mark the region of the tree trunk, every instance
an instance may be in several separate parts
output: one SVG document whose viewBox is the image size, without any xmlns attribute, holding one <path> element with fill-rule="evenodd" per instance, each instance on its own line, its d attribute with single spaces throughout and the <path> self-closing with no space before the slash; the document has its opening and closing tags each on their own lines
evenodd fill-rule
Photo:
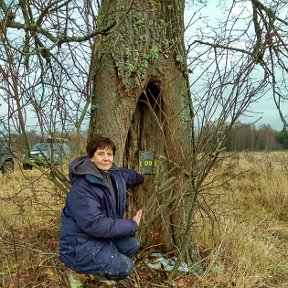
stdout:
<svg viewBox="0 0 288 288">
<path fill-rule="evenodd" d="M 97 46 L 93 60 L 92 102 L 90 128 L 90 137 L 99 134 L 110 137 L 114 140 L 117 146 L 116 159 L 117 164 L 127 166 L 133 169 L 138 169 L 138 161 L 139 151 L 153 151 L 158 159 L 156 165 L 157 175 L 145 175 L 145 184 L 138 188 L 128 198 L 130 216 L 138 209 L 144 207 L 145 218 L 141 232 L 142 238 L 146 245 L 159 244 L 168 251 L 180 246 L 181 223 L 184 219 L 183 210 L 176 209 L 180 202 L 177 198 L 177 193 L 181 187 L 179 179 L 184 176 L 184 169 L 190 170 L 191 162 L 189 158 L 191 153 L 193 120 L 191 100 L 190 96 L 183 35 L 184 31 L 184 1 L 175 0 L 167 1 L 136 0 L 131 3 L 125 0 L 119 1 L 103 1 L 99 21 L 101 25 L 115 18 L 118 24 L 113 33 L 107 36 L 95 39 Z M 165 181 L 167 187 L 167 191 L 155 196 L 160 187 Z M 172 163 L 176 163 L 181 169 L 170 171 Z M 157 215 L 157 217 L 149 222 L 149 216 Z M 177 184 L 172 181 L 177 174 Z M 165 157 L 159 159 L 160 154 Z"/>
</svg>

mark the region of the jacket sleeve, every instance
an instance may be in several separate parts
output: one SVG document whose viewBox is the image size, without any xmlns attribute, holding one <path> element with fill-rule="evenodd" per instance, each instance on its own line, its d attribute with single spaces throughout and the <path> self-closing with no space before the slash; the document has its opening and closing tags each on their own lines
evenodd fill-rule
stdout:
<svg viewBox="0 0 288 288">
<path fill-rule="evenodd" d="M 142 184 L 144 181 L 144 176 L 133 170 L 126 168 L 120 168 L 120 173 L 121 173 L 124 180 L 126 184 L 126 187 L 129 188 Z"/>
<path fill-rule="evenodd" d="M 82 182 L 81 185 L 77 185 L 72 188 L 69 196 L 68 201 L 69 207 L 80 229 L 85 233 L 98 238 L 116 238 L 129 237 L 139 229 L 139 227 L 135 221 L 127 219 L 123 219 L 110 217 L 106 215 L 103 211 L 108 211 L 110 207 L 105 207 L 108 205 L 104 198 L 93 192 L 89 184 Z"/>
</svg>

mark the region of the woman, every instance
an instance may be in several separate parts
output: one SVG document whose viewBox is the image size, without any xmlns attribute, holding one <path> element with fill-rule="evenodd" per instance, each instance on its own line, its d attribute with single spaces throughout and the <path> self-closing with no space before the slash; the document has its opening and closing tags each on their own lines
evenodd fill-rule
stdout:
<svg viewBox="0 0 288 288">
<path fill-rule="evenodd" d="M 112 164 L 116 149 L 114 142 L 111 139 L 103 137 L 96 137 L 87 144 L 87 156 L 79 157 L 72 161 L 69 167 L 69 176 L 72 187 L 67 195 L 66 203 L 61 216 L 60 243 L 60 257 L 65 264 L 73 270 L 79 273 L 104 275 L 109 279 L 117 280 L 127 277 L 131 272 L 133 267 L 133 263 L 130 257 L 134 255 L 140 247 L 139 242 L 133 235 L 139 228 L 140 221 L 142 216 L 142 210 L 138 211 L 132 220 L 124 219 L 124 215 L 126 202 L 126 188 L 137 186 L 142 183 L 144 179 L 142 175 L 133 170 L 117 167 Z"/>
</svg>

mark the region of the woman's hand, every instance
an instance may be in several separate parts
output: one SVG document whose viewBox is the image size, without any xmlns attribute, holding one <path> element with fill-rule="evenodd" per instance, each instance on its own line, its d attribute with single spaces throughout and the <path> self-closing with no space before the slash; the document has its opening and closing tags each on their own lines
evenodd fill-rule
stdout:
<svg viewBox="0 0 288 288">
<path fill-rule="evenodd" d="M 133 217 L 132 221 L 133 219 L 137 224 L 139 227 L 142 216 L 142 209 L 140 209 L 140 210 L 135 213 L 137 214 Z"/>
</svg>

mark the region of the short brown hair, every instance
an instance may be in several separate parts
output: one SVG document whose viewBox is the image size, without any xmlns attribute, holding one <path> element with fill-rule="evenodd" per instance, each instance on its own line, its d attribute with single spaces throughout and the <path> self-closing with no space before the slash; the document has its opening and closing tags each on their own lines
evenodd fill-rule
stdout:
<svg viewBox="0 0 288 288">
<path fill-rule="evenodd" d="M 89 141 L 86 147 L 86 150 L 89 157 L 91 158 L 95 155 L 94 154 L 98 148 L 102 149 L 109 148 L 113 151 L 113 155 L 115 155 L 116 149 L 115 143 L 109 138 L 100 136 L 96 136 L 90 141 Z"/>
</svg>

